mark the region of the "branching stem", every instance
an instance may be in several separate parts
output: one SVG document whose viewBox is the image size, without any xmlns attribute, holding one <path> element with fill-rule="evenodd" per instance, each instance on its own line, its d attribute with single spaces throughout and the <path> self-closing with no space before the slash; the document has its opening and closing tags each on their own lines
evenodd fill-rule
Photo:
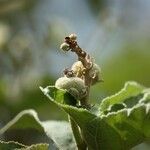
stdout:
<svg viewBox="0 0 150 150">
<path fill-rule="evenodd" d="M 68 37 L 67 38 L 66 36 L 65 41 L 69 46 L 71 50 L 71 51 L 76 53 L 78 57 L 78 60 L 81 61 L 85 69 L 84 77 L 83 78 L 85 85 L 87 88 L 87 92 L 86 96 L 82 99 L 80 100 L 81 104 L 83 107 L 88 109 L 89 108 L 90 108 L 89 100 L 89 96 L 91 83 L 92 78 L 89 76 L 89 72 L 93 65 L 93 63 L 92 59 L 85 51 L 80 48 L 76 41 L 72 40 Z"/>
<path fill-rule="evenodd" d="M 64 50 L 64 51 L 68 51 L 70 50 L 75 53 L 78 57 L 78 61 L 80 61 L 82 63 L 84 72 L 83 70 L 80 77 L 84 81 L 84 85 L 85 85 L 87 89 L 86 90 L 86 96 L 84 98 L 80 99 L 80 102 L 81 106 L 87 109 L 91 108 L 90 107 L 89 98 L 90 88 L 92 84 L 92 81 L 93 77 L 96 78 L 94 77 L 96 76 L 91 77 L 90 74 L 90 72 L 93 66 L 93 60 L 90 56 L 90 55 L 85 52 L 85 51 L 81 49 L 76 40 L 76 38 L 77 38 L 75 34 L 72 34 L 71 36 L 65 37 L 64 42 L 61 46 L 60 48 Z M 71 126 L 74 136 L 78 149 L 79 150 L 86 150 L 87 148 L 87 144 L 85 143 L 83 135 L 79 127 L 73 119 L 69 116 L 69 121 L 71 125 Z M 65 71 L 64 69 L 64 74 L 68 77 L 73 77 L 74 75 L 75 74 L 71 71 L 73 70 L 69 71 L 67 68 Z"/>
</svg>

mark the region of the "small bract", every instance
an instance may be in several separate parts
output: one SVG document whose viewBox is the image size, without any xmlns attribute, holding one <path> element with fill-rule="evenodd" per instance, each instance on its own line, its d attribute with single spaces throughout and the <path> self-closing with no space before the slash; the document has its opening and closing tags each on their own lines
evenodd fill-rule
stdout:
<svg viewBox="0 0 150 150">
<path fill-rule="evenodd" d="M 99 81 L 100 80 L 100 76 L 101 70 L 99 66 L 99 64 L 98 66 L 95 62 L 93 65 L 93 66 L 89 72 L 89 75 L 92 79 L 92 85 L 93 85 Z"/>
<path fill-rule="evenodd" d="M 68 44 L 67 43 L 63 43 L 60 45 L 60 49 L 62 49 L 64 51 L 69 51 L 70 48 Z"/>
</svg>

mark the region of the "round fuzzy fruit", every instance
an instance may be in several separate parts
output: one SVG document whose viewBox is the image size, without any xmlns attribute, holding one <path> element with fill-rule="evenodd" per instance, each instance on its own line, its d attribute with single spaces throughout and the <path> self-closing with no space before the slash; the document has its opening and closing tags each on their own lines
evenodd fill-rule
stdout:
<svg viewBox="0 0 150 150">
<path fill-rule="evenodd" d="M 69 77 L 69 78 L 65 76 L 60 78 L 55 82 L 55 87 L 60 89 L 64 89 L 66 90 L 73 96 L 77 99 L 79 99 L 79 100 L 86 96 L 86 86 L 84 84 L 83 80 L 77 77 Z"/>
</svg>

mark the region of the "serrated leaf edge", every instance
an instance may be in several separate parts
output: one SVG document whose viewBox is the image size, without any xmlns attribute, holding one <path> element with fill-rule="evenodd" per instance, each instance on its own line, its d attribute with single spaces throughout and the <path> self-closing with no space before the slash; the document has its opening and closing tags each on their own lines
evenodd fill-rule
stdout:
<svg viewBox="0 0 150 150">
<path fill-rule="evenodd" d="M 115 97 L 121 94 L 127 90 L 127 87 L 131 85 L 137 87 L 137 86 L 140 87 L 146 88 L 140 84 L 136 83 L 138 82 L 133 81 L 129 81 L 127 82 L 126 82 L 123 88 L 119 91 L 113 95 L 109 96 L 105 98 L 101 101 L 99 109 L 100 113 L 100 116 L 102 114 L 103 116 L 103 112 L 101 111 L 101 107 L 102 107 L 104 103 L 105 105 L 105 101 L 107 101 L 107 100 Z M 143 89 L 143 91 L 144 91 L 144 90 Z"/>
<path fill-rule="evenodd" d="M 5 144 L 16 144 L 20 146 L 23 146 L 25 148 L 28 146 L 21 143 L 14 141 L 4 141 L 0 140 L 0 143 Z"/>
<path fill-rule="evenodd" d="M 101 118 L 104 118 L 114 115 L 114 116 L 118 114 L 123 112 L 127 114 L 127 117 L 129 117 L 132 112 L 136 109 L 140 107 L 145 107 L 145 114 L 147 115 L 149 113 L 150 109 L 150 104 L 138 103 L 140 104 L 138 104 L 131 108 L 126 108 L 119 110 L 116 112 L 111 112 L 105 115 L 101 115 Z"/>
</svg>

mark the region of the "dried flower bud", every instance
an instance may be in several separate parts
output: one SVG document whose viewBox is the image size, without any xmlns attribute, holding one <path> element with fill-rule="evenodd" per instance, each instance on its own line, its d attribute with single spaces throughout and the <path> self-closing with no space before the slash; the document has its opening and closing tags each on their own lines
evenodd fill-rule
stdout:
<svg viewBox="0 0 150 150">
<path fill-rule="evenodd" d="M 82 76 L 85 69 L 85 68 L 82 63 L 81 61 L 78 61 L 73 64 L 71 69 L 72 69 L 74 73 L 77 77 L 81 77 Z"/>
<path fill-rule="evenodd" d="M 60 45 L 60 49 L 62 49 L 64 51 L 69 51 L 70 49 L 69 45 L 67 43 L 63 43 Z"/>
<path fill-rule="evenodd" d="M 75 34 L 70 34 L 69 36 L 71 40 L 75 41 L 77 39 L 77 35 Z"/>
<path fill-rule="evenodd" d="M 71 77 L 69 78 L 65 76 L 60 78 L 55 82 L 55 87 L 60 89 L 64 89 L 68 91 L 71 95 L 75 97 L 75 98 L 80 100 L 82 98 L 86 96 L 86 86 L 84 84 L 83 80 L 77 77 Z"/>
<path fill-rule="evenodd" d="M 99 81 L 100 79 L 100 74 L 101 70 L 99 66 L 100 65 L 98 65 L 94 63 L 93 64 L 93 65 L 89 72 L 89 75 L 92 79 L 92 85 L 93 85 Z"/>
</svg>

